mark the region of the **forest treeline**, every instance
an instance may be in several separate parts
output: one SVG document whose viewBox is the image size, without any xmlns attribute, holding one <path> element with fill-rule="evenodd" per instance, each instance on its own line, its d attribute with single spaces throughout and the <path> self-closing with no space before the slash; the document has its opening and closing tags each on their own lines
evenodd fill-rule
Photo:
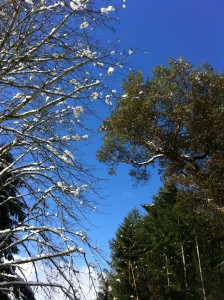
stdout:
<svg viewBox="0 0 224 300">
<path fill-rule="evenodd" d="M 107 275 L 107 286 L 105 280 L 101 279 L 101 288 L 98 299 L 115 299 L 124 300 L 132 298 L 142 300 L 151 299 L 155 300 L 162 299 L 211 299 L 224 299 L 224 235 L 224 218 L 223 213 L 207 207 L 198 203 L 193 194 L 181 192 L 174 187 L 169 186 L 162 189 L 154 199 L 153 205 L 144 205 L 147 214 L 142 215 L 135 208 L 131 211 L 117 230 L 115 238 L 110 242 L 111 254 L 111 270 Z"/>
<path fill-rule="evenodd" d="M 143 204 L 146 213 L 142 215 L 135 209 L 130 212 L 118 229 L 114 239 L 110 240 L 111 256 L 111 269 L 102 276 L 98 299 L 117 299 L 121 300 L 132 299 L 140 300 L 179 299 L 187 299 L 219 300 L 224 299 L 224 230 L 223 199 L 224 174 L 224 74 L 217 74 L 211 66 L 205 63 L 196 68 L 183 58 L 177 60 L 171 59 L 168 65 L 156 67 L 151 78 L 145 81 L 142 72 L 132 72 L 123 83 L 123 93 L 110 117 L 103 122 L 101 129 L 104 133 L 103 144 L 98 153 L 99 160 L 110 165 L 110 172 L 114 174 L 117 163 L 125 163 L 131 166 L 130 175 L 140 182 L 150 180 L 150 165 L 157 166 L 164 186 L 153 199 L 152 204 Z"/>
</svg>

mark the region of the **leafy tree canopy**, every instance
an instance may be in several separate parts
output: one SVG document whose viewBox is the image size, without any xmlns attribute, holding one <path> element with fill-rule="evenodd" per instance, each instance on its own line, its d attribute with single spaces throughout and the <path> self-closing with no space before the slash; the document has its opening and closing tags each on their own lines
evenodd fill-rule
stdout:
<svg viewBox="0 0 224 300">
<path fill-rule="evenodd" d="M 166 180 L 173 181 L 192 190 L 197 191 L 206 196 L 207 201 L 218 204 L 223 203 L 224 163 L 223 164 L 224 141 L 224 79 L 223 74 L 216 74 L 214 70 L 210 65 L 203 63 L 198 67 L 194 68 L 190 63 L 183 58 L 177 60 L 171 59 L 168 66 L 159 66 L 155 68 L 151 79 L 145 81 L 141 72 L 131 72 L 123 83 L 123 94 L 118 101 L 116 107 L 109 118 L 104 121 L 100 129 L 105 132 L 103 144 L 98 153 L 98 159 L 110 165 L 112 173 L 118 163 L 123 162 L 132 166 L 130 174 L 138 180 L 147 180 L 150 174 L 148 166 L 157 162 Z"/>
</svg>

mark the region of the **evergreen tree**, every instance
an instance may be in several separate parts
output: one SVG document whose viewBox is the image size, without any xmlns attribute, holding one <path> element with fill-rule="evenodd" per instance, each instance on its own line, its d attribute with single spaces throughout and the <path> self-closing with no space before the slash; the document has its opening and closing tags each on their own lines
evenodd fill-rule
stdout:
<svg viewBox="0 0 224 300">
<path fill-rule="evenodd" d="M 118 299 L 123 300 L 130 299 L 130 297 L 134 297 L 134 299 L 148 299 L 146 291 L 148 287 L 148 279 L 145 273 L 146 268 L 141 260 L 144 249 L 143 250 L 144 245 L 141 241 L 143 237 L 141 234 L 142 226 L 142 218 L 139 212 L 135 209 L 133 209 L 124 220 L 123 224 L 119 227 L 116 233 L 116 237 L 110 242 L 112 261 L 112 274 L 113 282 L 112 280 L 113 295 Z"/>
<path fill-rule="evenodd" d="M 10 153 L 6 153 L 1 156 L 0 165 L 0 172 L 6 168 L 9 170 L 3 174 L 0 178 L 0 230 L 13 229 L 18 223 L 23 221 L 25 217 L 24 209 L 25 205 L 22 198 L 17 196 L 18 194 L 18 189 L 22 187 L 22 182 L 14 177 L 11 168 L 10 170 L 10 165 L 13 161 L 13 157 Z M 11 297 L 22 300 L 31 300 L 35 299 L 32 290 L 25 285 L 18 286 L 14 285 L 10 286 L 10 281 L 14 281 L 20 277 L 17 275 L 15 267 L 10 266 L 8 267 L 1 267 L 0 272 L 0 282 L 4 281 L 9 283 L 9 288 L 2 291 L 0 291 L 0 295 L 1 299 L 5 300 L 12 299 Z M 9 260 L 7 261 L 13 260 L 14 254 L 18 254 L 18 249 L 14 242 L 16 238 L 13 233 L 8 233 L 6 234 L 1 234 L 0 241 L 0 261 Z"/>
<path fill-rule="evenodd" d="M 117 230 L 116 237 L 111 244 L 112 256 L 112 263 L 113 291 L 118 299 L 128 299 L 132 294 L 135 299 L 150 299 L 154 300 L 161 299 L 182 299 L 186 300 L 195 299 L 223 299 L 224 292 L 223 285 L 223 279 L 224 271 L 222 267 L 222 262 L 224 259 L 224 238 L 223 234 L 224 226 L 224 218 L 222 212 L 213 211 L 199 203 L 197 199 L 193 201 L 194 194 L 183 190 L 179 190 L 173 185 L 162 189 L 154 199 L 153 205 L 144 205 L 147 214 L 139 219 L 136 218 L 136 211 L 132 212 L 124 219 L 124 223 Z M 129 253 L 129 258 L 134 266 L 136 285 L 130 279 L 131 278 L 126 253 Z M 136 286 L 138 293 L 134 293 Z"/>
<path fill-rule="evenodd" d="M 147 255 L 148 264 L 155 262 L 151 266 L 151 270 L 158 270 L 157 277 L 159 280 L 160 292 L 164 299 L 222 299 L 223 292 L 223 271 L 220 267 L 220 264 L 224 258 L 223 247 L 224 239 L 223 232 L 224 220 L 223 213 L 212 210 L 198 203 L 198 199 L 193 199 L 196 196 L 192 193 L 180 191 L 172 187 L 165 187 L 154 199 L 154 206 L 146 207 L 148 212 L 144 220 L 146 228 L 153 228 L 155 231 L 148 231 L 148 239 L 152 242 Z M 213 245 L 213 252 L 211 247 Z"/>
</svg>

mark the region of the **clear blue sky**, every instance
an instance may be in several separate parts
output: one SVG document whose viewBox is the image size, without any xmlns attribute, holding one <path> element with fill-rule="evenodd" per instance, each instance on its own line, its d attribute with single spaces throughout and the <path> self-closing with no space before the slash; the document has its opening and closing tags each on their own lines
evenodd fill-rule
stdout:
<svg viewBox="0 0 224 300">
<path fill-rule="evenodd" d="M 133 68 L 142 71 L 146 77 L 149 77 L 154 66 L 166 64 L 167 60 L 172 57 L 176 58 L 183 56 L 195 65 L 198 65 L 201 61 L 205 61 L 213 65 L 218 73 L 224 69 L 224 0 L 126 0 L 125 4 L 126 8 L 119 13 L 120 21 L 115 37 L 121 39 L 121 47 L 127 49 L 132 48 L 140 53 L 130 57 Z M 97 241 L 107 253 L 109 252 L 108 243 L 108 239 L 112 238 L 119 225 L 131 209 L 135 207 L 140 208 L 140 204 L 151 202 L 151 197 L 157 193 L 160 182 L 155 169 L 154 174 L 148 184 L 143 187 L 133 188 L 131 179 L 128 175 L 128 169 L 124 166 L 120 166 L 116 176 L 107 176 L 107 167 L 95 162 L 95 150 L 100 144 L 100 137 L 96 137 L 95 144 L 89 148 L 91 161 L 99 169 L 97 173 L 102 177 L 107 178 L 108 182 L 101 183 L 103 188 L 102 193 L 109 196 L 103 202 L 106 206 L 99 209 L 104 210 L 104 214 L 100 215 L 93 215 L 92 220 L 97 227 L 93 229 L 91 235 L 94 241 Z M 121 78 L 118 78 L 118 82 L 115 82 L 114 89 L 120 84 Z M 147 50 L 146 54 L 143 52 Z"/>
</svg>

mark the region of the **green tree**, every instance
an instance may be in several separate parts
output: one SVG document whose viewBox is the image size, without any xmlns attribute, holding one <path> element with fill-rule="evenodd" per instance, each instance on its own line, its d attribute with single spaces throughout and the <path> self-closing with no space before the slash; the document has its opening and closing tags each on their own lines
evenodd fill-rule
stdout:
<svg viewBox="0 0 224 300">
<path fill-rule="evenodd" d="M 146 267 L 142 261 L 142 253 L 144 253 L 143 247 L 145 246 L 142 241 L 143 235 L 141 234 L 142 230 L 142 218 L 138 210 L 134 209 L 124 219 L 122 226 L 121 224 L 118 229 L 115 237 L 110 243 L 112 262 L 112 267 L 111 278 L 113 279 L 111 284 L 113 289 L 113 294 L 115 298 L 122 300 L 130 299 L 130 297 L 134 297 L 134 299 L 148 299 L 148 291 L 147 293 L 148 285 L 148 279 L 145 273 Z"/>
<path fill-rule="evenodd" d="M 17 197 L 17 191 L 20 186 L 21 188 L 21 182 L 17 179 L 14 178 L 9 169 L 0 179 L 0 208 L 1 206 L 0 215 L 0 228 L 1 230 L 9 228 L 13 228 L 18 222 L 23 220 L 25 216 L 24 209 L 25 205 L 21 198 L 19 200 Z M 0 166 L 0 172 L 10 165 L 13 161 L 12 154 L 7 153 L 1 157 Z M 1 254 L 7 259 L 12 259 L 12 253 L 17 253 L 17 248 L 16 246 Z M 1 240 L 2 248 L 4 248 L 4 243 L 9 244 L 11 243 L 11 238 L 3 237 Z"/>
<path fill-rule="evenodd" d="M 187 191 L 189 192 L 179 192 L 177 205 L 175 205 L 174 212 L 175 219 L 178 220 L 179 230 L 186 259 L 186 278 L 188 281 L 188 288 L 192 295 L 195 293 L 198 298 L 205 299 L 223 299 L 224 291 L 223 287 L 224 277 L 223 279 L 224 271 L 222 264 L 224 257 L 224 237 L 223 233 L 224 227 L 224 217 L 223 212 L 213 207 L 207 206 L 203 203 L 199 203 L 197 197 L 194 193 Z"/>
<path fill-rule="evenodd" d="M 151 276 L 158 285 L 159 289 L 159 294 L 162 299 L 222 299 L 223 292 L 223 270 L 220 265 L 224 257 L 223 249 L 224 243 L 223 229 L 224 223 L 223 213 L 219 211 L 209 209 L 205 206 L 200 204 L 197 199 L 192 199 L 196 196 L 192 193 L 178 190 L 173 187 L 164 187 L 154 199 L 154 206 L 145 206 L 148 213 L 143 219 L 145 228 L 145 237 L 148 242 L 148 250 L 145 255 L 147 263 L 149 267 Z"/>
<path fill-rule="evenodd" d="M 175 186 L 166 186 L 154 198 L 153 205 L 144 205 L 147 214 L 139 219 L 137 223 L 133 221 L 133 211 L 124 219 L 124 223 L 119 227 L 115 238 L 111 244 L 112 256 L 112 270 L 111 275 L 112 281 L 113 293 L 117 298 L 126 300 L 131 295 L 136 299 L 150 299 L 154 300 L 163 299 L 181 300 L 200 299 L 223 299 L 223 279 L 224 271 L 222 267 L 222 262 L 224 259 L 224 239 L 223 235 L 224 225 L 224 218 L 222 212 L 215 210 L 207 209 L 207 207 L 199 204 L 197 200 L 193 201 L 194 194 L 182 190 L 178 190 Z M 131 272 L 128 263 L 127 254 L 128 252 L 130 260 L 134 266 L 136 285 L 138 294 L 133 292 L 135 292 L 132 278 L 130 276 Z"/>
<path fill-rule="evenodd" d="M 148 166 L 152 164 L 159 164 L 165 179 L 198 191 L 204 200 L 219 206 L 223 206 L 224 164 L 223 158 L 224 150 L 224 78 L 223 74 L 216 74 L 212 67 L 204 63 L 195 69 L 186 59 L 181 58 L 177 60 L 171 59 L 168 66 L 164 67 L 161 66 L 154 68 L 152 79 L 145 81 L 141 72 L 132 72 L 123 83 L 123 94 L 118 101 L 116 107 L 109 118 L 104 121 L 101 130 L 105 132 L 104 142 L 98 153 L 98 159 L 110 165 L 112 173 L 117 163 L 123 162 L 132 166 L 130 174 L 138 180 L 147 180 L 150 174 Z"/>
<path fill-rule="evenodd" d="M 22 182 L 14 177 L 9 167 L 13 161 L 13 157 L 10 153 L 6 153 L 1 157 L 0 162 L 0 172 L 6 168 L 9 170 L 0 177 L 0 230 L 11 229 L 15 228 L 18 222 L 22 222 L 24 220 L 25 216 L 24 210 L 26 206 L 24 202 L 22 197 L 18 197 L 18 189 L 22 187 Z M 11 286 L 10 288 L 10 282 L 17 280 L 21 280 L 20 276 L 16 272 L 16 268 L 12 266 L 1 268 L 0 278 L 0 282 L 9 282 L 9 287 L 2 291 L 0 291 L 0 297 L 4 300 L 11 299 L 12 295 L 17 299 L 26 300 L 31 300 L 35 299 L 32 290 L 25 285 Z M 5 234 L 1 234 L 0 241 L 0 261 L 9 260 L 7 261 L 13 260 L 15 254 L 18 254 L 18 248 L 14 242 L 16 239 L 15 234 L 8 232 L 10 233 Z"/>
</svg>

